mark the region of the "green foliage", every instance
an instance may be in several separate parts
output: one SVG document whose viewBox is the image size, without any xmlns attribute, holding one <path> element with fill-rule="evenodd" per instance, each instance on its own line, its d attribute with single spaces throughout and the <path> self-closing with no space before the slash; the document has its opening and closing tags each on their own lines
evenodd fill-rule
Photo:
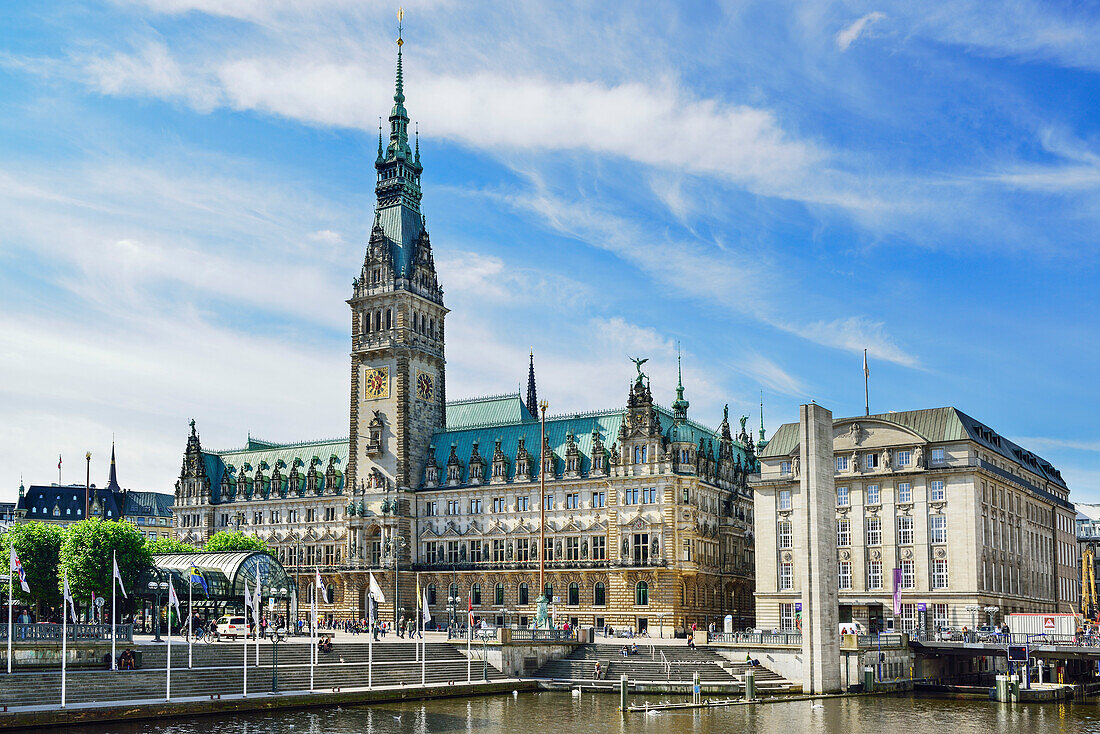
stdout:
<svg viewBox="0 0 1100 734">
<path fill-rule="evenodd" d="M 14 544 L 31 590 L 30 595 L 23 592 L 17 581 L 14 585 L 14 595 L 17 600 L 28 603 L 40 602 L 47 605 L 56 605 L 61 598 L 59 580 L 59 554 L 64 535 L 62 528 L 56 525 L 39 522 L 29 522 L 14 525 L 6 531 L 0 539 L 3 549 L 4 558 L 2 562 L 6 567 L 10 553 L 9 548 Z"/>
<path fill-rule="evenodd" d="M 67 570 L 70 587 L 75 598 L 88 597 L 94 591 L 97 595 L 106 596 L 110 594 L 112 579 L 112 553 L 117 551 L 117 560 L 121 577 L 128 593 L 132 593 L 138 575 L 152 564 L 151 554 L 140 531 L 131 523 L 91 518 L 68 526 L 60 551 L 60 571 Z"/>
<path fill-rule="evenodd" d="M 240 551 L 253 551 L 264 552 L 275 557 L 275 552 L 260 538 L 237 531 L 219 531 L 210 537 L 203 549 L 207 552 Z"/>
<path fill-rule="evenodd" d="M 151 554 L 164 553 L 193 553 L 199 550 L 194 546 L 183 542 L 175 538 L 170 537 L 166 538 L 146 539 L 145 544 Z"/>
</svg>

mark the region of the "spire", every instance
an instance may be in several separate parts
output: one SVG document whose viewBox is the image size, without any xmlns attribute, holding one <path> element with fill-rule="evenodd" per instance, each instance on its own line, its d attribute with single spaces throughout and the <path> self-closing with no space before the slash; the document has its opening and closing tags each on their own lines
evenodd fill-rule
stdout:
<svg viewBox="0 0 1100 734">
<path fill-rule="evenodd" d="M 384 159 L 384 153 L 382 129 L 382 119 L 380 115 L 379 119 L 378 132 L 378 139 L 377 162 L 382 162 Z"/>
<path fill-rule="evenodd" d="M 684 397 L 684 388 L 682 382 L 682 372 L 680 348 L 679 342 L 677 342 L 678 383 L 676 390 L 677 397 L 672 405 L 676 419 L 679 421 L 686 421 L 687 417 L 687 413 L 690 403 Z"/>
<path fill-rule="evenodd" d="M 759 443 L 765 442 L 764 414 L 763 416 L 764 408 L 763 390 L 760 391 L 760 416 Z"/>
<path fill-rule="evenodd" d="M 533 417 L 538 417 L 538 405 L 534 366 L 533 363 L 533 347 L 530 353 L 529 371 L 526 404 L 527 409 Z"/>
<path fill-rule="evenodd" d="M 414 159 L 415 163 L 419 165 L 420 161 L 419 136 L 418 124 L 417 122 L 414 129 L 415 131 L 415 154 Z"/>
<path fill-rule="evenodd" d="M 115 446 L 114 441 L 112 441 L 111 464 L 110 462 L 109 480 L 107 490 L 112 491 L 121 491 L 121 487 L 118 485 L 116 467 Z"/>
</svg>

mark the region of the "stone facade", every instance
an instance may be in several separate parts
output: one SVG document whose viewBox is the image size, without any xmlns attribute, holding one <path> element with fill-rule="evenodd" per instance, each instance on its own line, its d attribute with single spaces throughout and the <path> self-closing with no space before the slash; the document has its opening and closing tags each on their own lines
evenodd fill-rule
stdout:
<svg viewBox="0 0 1100 734">
<path fill-rule="evenodd" d="M 290 574 L 305 582 L 316 567 L 334 593 L 320 608 L 325 615 L 366 617 L 370 574 L 384 589 L 383 618 L 413 614 L 418 579 L 438 623 L 473 605 L 474 617 L 512 623 L 531 621 L 538 596 L 539 502 L 547 502 L 546 584 L 552 584 L 556 619 L 633 628 L 703 624 L 731 614 L 739 627 L 752 622 L 752 506 L 746 478 L 756 468 L 755 445 L 743 425 L 735 438 L 726 418 L 717 431 L 690 420 L 681 379 L 671 410 L 656 404 L 640 359 L 623 409 L 547 418 L 545 442 L 537 417 L 533 356 L 526 404 L 518 394 L 448 402 L 445 368 L 445 307 L 423 214 L 419 144 L 410 147 L 400 56 L 388 144 L 380 138 L 375 164 L 377 207 L 364 262 L 349 299 L 351 343 L 349 439 L 282 444 L 250 438 L 243 448 L 205 452 L 193 422 L 175 494 L 176 532 L 181 539 L 200 544 L 220 529 L 240 529 L 266 539 Z M 548 500 L 538 496 L 542 476 Z M 300 609 L 308 597 L 300 590 Z"/>
<path fill-rule="evenodd" d="M 1015 612 L 1071 611 L 1077 596 L 1077 556 L 1068 487 L 1055 467 L 955 408 L 940 408 L 834 420 L 833 428 L 837 581 L 841 621 L 857 620 L 873 629 L 879 626 L 908 631 L 921 624 L 918 604 L 927 605 L 926 625 L 971 626 L 988 621 L 967 607 L 998 606 L 1000 615 Z M 794 628 L 800 622 L 794 607 L 801 594 L 798 569 L 806 562 L 795 539 L 806 534 L 797 511 L 801 504 L 801 465 L 797 424 L 781 426 L 760 457 L 761 473 L 751 478 L 756 512 L 756 572 L 758 625 L 767 628 Z M 901 571 L 901 614 L 893 618 L 893 569 Z"/>
</svg>

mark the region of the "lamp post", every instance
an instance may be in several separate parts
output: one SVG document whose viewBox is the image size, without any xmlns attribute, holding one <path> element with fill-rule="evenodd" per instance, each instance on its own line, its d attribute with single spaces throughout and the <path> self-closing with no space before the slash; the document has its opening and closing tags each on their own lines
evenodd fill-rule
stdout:
<svg viewBox="0 0 1100 734">
<path fill-rule="evenodd" d="M 388 561 L 391 562 L 394 570 L 394 626 L 395 632 L 400 623 L 399 617 L 400 613 L 398 598 L 399 588 L 398 581 L 400 552 L 405 547 L 406 543 L 404 538 L 396 534 L 396 525 L 393 534 L 387 544 L 387 549 Z"/>
<path fill-rule="evenodd" d="M 450 625 L 452 629 L 455 626 L 457 605 L 461 599 L 457 596 L 453 596 L 449 594 L 448 597 L 448 607 L 450 614 Z"/>
<path fill-rule="evenodd" d="M 149 581 L 148 588 L 154 593 L 156 610 L 154 622 L 155 636 L 155 642 L 161 642 L 160 631 L 160 622 L 161 596 L 168 588 L 168 584 L 163 581 Z"/>
</svg>

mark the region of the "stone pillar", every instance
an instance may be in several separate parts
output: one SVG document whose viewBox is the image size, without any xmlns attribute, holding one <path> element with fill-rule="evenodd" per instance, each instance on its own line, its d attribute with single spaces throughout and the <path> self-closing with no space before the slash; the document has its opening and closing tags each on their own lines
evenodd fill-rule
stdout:
<svg viewBox="0 0 1100 734">
<path fill-rule="evenodd" d="M 799 427 L 801 471 L 798 502 L 795 509 L 801 521 L 795 523 L 795 528 L 801 527 L 801 552 L 797 560 L 801 593 L 802 616 L 803 689 L 809 693 L 833 693 L 841 690 L 840 670 L 837 541 L 835 511 L 836 502 L 834 476 L 833 423 L 831 411 L 815 404 L 801 405 Z"/>
</svg>

